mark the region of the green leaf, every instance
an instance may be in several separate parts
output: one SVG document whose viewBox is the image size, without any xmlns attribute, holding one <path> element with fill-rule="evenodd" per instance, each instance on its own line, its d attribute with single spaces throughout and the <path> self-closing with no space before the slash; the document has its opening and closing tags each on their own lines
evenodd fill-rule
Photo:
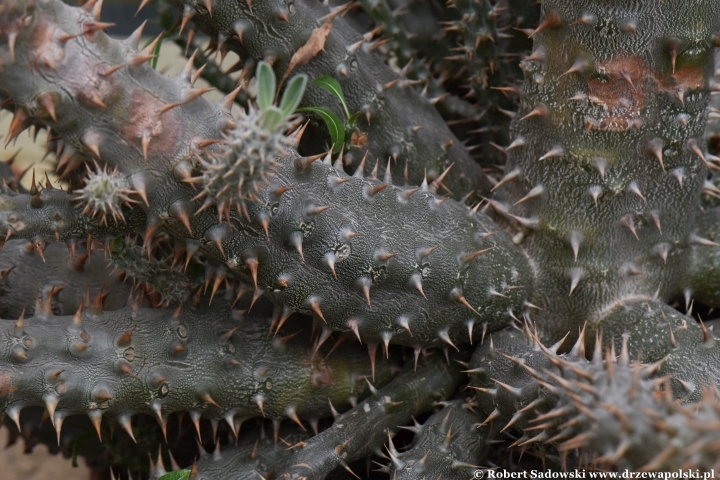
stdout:
<svg viewBox="0 0 720 480">
<path fill-rule="evenodd" d="M 336 114 L 326 108 L 318 107 L 308 107 L 297 110 L 300 111 L 304 111 L 316 114 L 323 119 L 327 126 L 332 140 L 334 150 L 339 150 L 344 143 L 345 135 L 345 128 L 343 123 Z"/>
<path fill-rule="evenodd" d="M 264 126 L 269 129 L 273 130 L 280 126 L 286 117 L 282 111 L 277 107 L 272 105 L 262 110 Z"/>
<path fill-rule="evenodd" d="M 79 450 L 83 443 L 90 437 L 96 435 L 93 433 L 88 433 L 81 435 L 77 438 L 73 444 L 71 458 L 73 467 L 77 468 L 78 466 L 77 458 Z"/>
<path fill-rule="evenodd" d="M 172 29 L 175 24 L 175 17 L 174 13 L 169 6 L 160 9 L 160 25 L 164 30 L 168 31 Z"/>
<path fill-rule="evenodd" d="M 358 111 L 360 112 L 357 112 L 350 117 L 348 119 L 348 125 L 351 129 L 354 128 L 355 123 L 361 114 L 362 112 Z"/>
<path fill-rule="evenodd" d="M 113 251 L 117 251 L 121 249 L 124 245 L 124 241 L 123 237 L 116 237 L 112 242 L 110 246 L 111 254 Z"/>
<path fill-rule="evenodd" d="M 307 75 L 303 74 L 300 74 L 293 77 L 288 83 L 281 100 L 280 104 L 280 108 L 286 118 L 295 111 L 303 97 L 307 83 Z"/>
<path fill-rule="evenodd" d="M 275 73 L 267 62 L 262 61 L 258 65 L 256 73 L 257 87 L 257 103 L 260 110 L 264 110 L 273 105 L 274 95 L 275 97 L 276 81 Z"/>
<path fill-rule="evenodd" d="M 346 118 L 350 118 L 350 114 L 340 85 L 338 81 L 332 77 L 328 76 L 324 76 L 318 78 L 313 81 L 313 85 L 317 86 L 329 92 L 334 96 L 341 102 Z"/>
<path fill-rule="evenodd" d="M 158 42 L 154 48 L 152 54 L 155 57 L 150 60 L 150 65 L 152 69 L 156 69 L 158 64 L 159 56 L 163 42 L 167 38 L 176 34 L 177 27 L 173 28 L 167 29 L 162 34 Z M 143 49 L 152 43 L 155 39 L 150 39 L 143 47 Z"/>
<path fill-rule="evenodd" d="M 180 470 L 173 472 L 167 473 L 161 476 L 156 480 L 188 480 L 190 476 L 191 472 L 190 470 Z"/>
<path fill-rule="evenodd" d="M 167 38 L 167 34 L 163 34 L 159 41 L 155 47 L 152 53 L 155 57 L 150 60 L 150 65 L 153 70 L 156 70 L 159 58 L 160 52 L 164 39 Z"/>
</svg>

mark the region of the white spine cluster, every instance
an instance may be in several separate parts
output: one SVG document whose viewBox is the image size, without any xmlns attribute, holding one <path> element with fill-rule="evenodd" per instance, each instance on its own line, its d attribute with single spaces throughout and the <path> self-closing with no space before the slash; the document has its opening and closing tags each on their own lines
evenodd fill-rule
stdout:
<svg viewBox="0 0 720 480">
<path fill-rule="evenodd" d="M 89 171 L 84 188 L 76 191 L 75 200 L 84 204 L 83 215 L 88 213 L 99 218 L 103 223 L 107 223 L 107 216 L 111 215 L 114 221 L 125 220 L 121 209 L 124 204 L 137 203 L 128 196 L 135 192 L 130 187 L 124 175 L 116 170 L 110 171 L 98 167 L 96 171 Z"/>
<path fill-rule="evenodd" d="M 216 204 L 218 209 L 223 213 L 235 206 L 241 212 L 245 211 L 245 202 L 253 200 L 255 194 L 265 182 L 267 176 L 273 172 L 276 158 L 284 154 L 286 149 L 292 146 L 291 140 L 283 133 L 291 127 L 291 119 L 285 119 L 278 127 L 268 127 L 263 111 L 250 107 L 247 112 L 241 112 L 235 123 L 235 127 L 226 134 L 221 152 L 208 154 L 207 158 L 201 159 L 202 178 L 204 190 L 201 195 Z"/>
</svg>

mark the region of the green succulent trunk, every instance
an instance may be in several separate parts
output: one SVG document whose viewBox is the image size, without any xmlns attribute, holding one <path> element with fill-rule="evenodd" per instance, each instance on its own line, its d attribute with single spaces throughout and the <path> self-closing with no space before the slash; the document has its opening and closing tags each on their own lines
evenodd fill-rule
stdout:
<svg viewBox="0 0 720 480">
<path fill-rule="evenodd" d="M 526 76 L 521 109 L 511 128 L 510 158 L 492 206 L 522 238 L 522 246 L 535 264 L 539 285 L 533 302 L 543 309 L 534 315 L 545 340 L 556 341 L 568 330 L 576 332 L 585 321 L 594 327 L 614 305 L 633 299 L 669 299 L 682 291 L 691 245 L 704 240 L 690 234 L 698 211 L 698 196 L 708 172 L 702 140 L 709 96 L 708 83 L 713 68 L 712 36 L 720 27 L 720 12 L 710 1 L 675 2 L 651 1 L 623 2 L 608 0 L 565 2 L 549 0 L 543 3 L 543 20 L 535 32 L 535 49 L 521 64 Z"/>
<path fill-rule="evenodd" d="M 300 424 L 301 419 L 316 419 L 332 412 L 327 400 L 338 405 L 353 404 L 370 390 L 365 378 L 374 378 L 379 385 L 386 383 L 397 370 L 394 360 L 372 362 L 362 347 L 344 346 L 343 355 L 332 354 L 334 341 L 312 343 L 308 319 L 297 315 L 287 326 L 277 327 L 269 302 L 259 301 L 249 313 L 232 312 L 226 303 L 215 301 L 215 305 L 172 309 L 123 309 L 112 312 L 102 312 L 102 300 L 99 296 L 92 308 L 79 310 L 74 316 L 56 316 L 49 309 L 42 309 L 31 318 L 3 322 L 4 338 L 0 360 L 0 406 L 17 424 L 22 409 L 29 406 L 46 406 L 60 438 L 63 420 L 70 415 L 87 414 L 99 432 L 104 415 L 114 419 L 130 434 L 132 416 L 139 413 L 155 415 L 165 430 L 168 414 L 188 411 L 196 425 L 202 416 L 225 420 L 233 432 L 247 418 L 262 416 L 278 421 L 287 417 Z M 268 336 L 268 331 L 279 328 L 277 337 Z"/>
</svg>

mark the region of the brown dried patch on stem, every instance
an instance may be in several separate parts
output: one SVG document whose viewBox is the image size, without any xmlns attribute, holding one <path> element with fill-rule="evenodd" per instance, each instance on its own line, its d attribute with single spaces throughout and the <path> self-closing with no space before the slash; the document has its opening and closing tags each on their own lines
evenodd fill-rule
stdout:
<svg viewBox="0 0 720 480">
<path fill-rule="evenodd" d="M 686 92 L 704 87 L 706 82 L 702 69 L 691 66 L 686 66 L 678 70 L 669 78 L 662 77 L 652 70 L 645 60 L 639 57 L 630 55 L 622 55 L 597 64 L 598 75 L 588 80 L 589 93 L 588 98 L 592 104 L 601 108 L 603 113 L 596 117 L 587 116 L 585 120 L 589 129 L 620 132 L 639 128 L 644 125 L 642 110 L 646 108 L 648 101 L 648 89 L 651 81 L 659 93 L 671 95 L 682 103 Z"/>
<path fill-rule="evenodd" d="M 702 69 L 692 66 L 685 66 L 680 69 L 676 70 L 674 74 L 671 76 L 671 80 L 663 79 L 660 81 L 656 80 L 660 92 L 665 93 L 677 98 L 682 98 L 687 91 L 699 89 L 704 87 L 706 81 Z"/>
<path fill-rule="evenodd" d="M 60 39 L 69 34 L 55 25 L 51 25 L 43 18 L 39 18 L 36 23 L 32 32 L 32 36 L 28 43 L 29 50 L 34 54 L 34 64 L 47 67 L 55 71 L 58 64 L 64 60 L 65 56 L 65 49 Z"/>
<path fill-rule="evenodd" d="M 313 369 L 311 376 L 311 384 L 315 387 L 322 387 L 334 384 L 335 380 L 334 371 L 325 362 L 321 355 L 316 354 L 315 356 L 311 357 L 308 356 L 303 359 L 301 363 L 303 367 L 309 367 Z"/>
<path fill-rule="evenodd" d="M 593 104 L 602 108 L 606 113 L 599 118 L 589 118 L 585 121 L 593 128 L 604 131 L 624 131 L 642 126 L 644 122 L 641 116 L 641 110 L 647 105 L 647 89 L 646 82 L 647 78 L 652 76 L 652 72 L 644 60 L 636 56 L 625 55 L 613 58 L 597 65 L 597 69 L 600 75 L 588 80 L 589 92 L 588 98 Z"/>
<path fill-rule="evenodd" d="M 127 121 L 120 126 L 121 135 L 128 143 L 137 145 L 145 157 L 158 156 L 169 158 L 175 156 L 179 148 L 185 143 L 181 141 L 181 124 L 175 116 L 174 109 L 161 114 L 159 110 L 166 105 L 163 101 L 148 92 L 138 88 L 132 94 Z"/>
<path fill-rule="evenodd" d="M 12 374 L 4 372 L 0 372 L 0 397 L 8 397 L 17 390 L 12 384 Z"/>
</svg>

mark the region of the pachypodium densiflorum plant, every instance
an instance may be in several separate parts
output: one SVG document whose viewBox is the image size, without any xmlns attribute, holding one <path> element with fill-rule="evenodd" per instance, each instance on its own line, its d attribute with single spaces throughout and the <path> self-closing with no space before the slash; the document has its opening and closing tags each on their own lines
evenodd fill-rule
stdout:
<svg viewBox="0 0 720 480">
<path fill-rule="evenodd" d="M 709 102 L 714 88 L 714 49 L 720 45 L 720 11 L 714 1 L 544 0 L 540 8 L 530 0 L 456 0 L 445 8 L 396 0 L 375 0 L 331 7 L 317 0 L 171 0 L 161 8 L 167 33 L 147 42 L 141 28 L 124 41 L 107 36 L 101 0 L 72 7 L 58 0 L 3 0 L 0 4 L 0 98 L 12 117 L 8 141 L 28 128 L 48 130 L 48 152 L 62 186 L 48 180 L 25 187 L 16 159 L 0 165 L 0 234 L 5 245 L 0 256 L 0 406 L 13 437 L 86 459 L 99 476 L 170 479 L 470 478 L 480 468 L 717 469 L 720 345 L 713 331 L 692 315 L 720 306 L 720 211 L 714 207 L 717 187 L 717 111 Z M 197 45 L 199 29 L 210 37 L 212 74 L 202 77 L 229 94 L 217 104 L 207 101 L 193 66 L 201 53 L 188 51 L 188 64 L 172 78 L 154 69 L 160 42 L 177 33 L 181 45 Z M 232 50 L 241 62 L 225 71 L 222 59 Z M 475 156 L 463 144 L 483 141 Z"/>
</svg>

